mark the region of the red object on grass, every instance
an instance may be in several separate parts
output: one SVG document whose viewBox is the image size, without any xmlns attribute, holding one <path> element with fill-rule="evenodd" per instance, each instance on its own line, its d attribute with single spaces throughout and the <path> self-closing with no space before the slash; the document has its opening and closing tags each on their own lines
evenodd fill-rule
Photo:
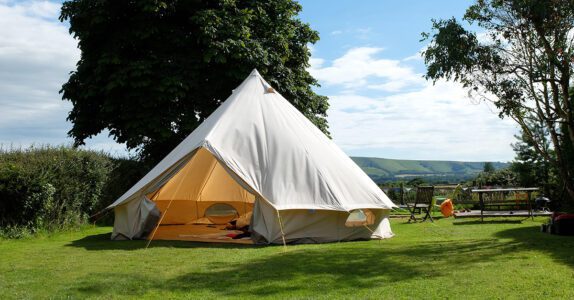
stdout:
<svg viewBox="0 0 574 300">
<path fill-rule="evenodd" d="M 561 220 L 574 219 L 574 214 L 568 214 L 564 213 L 562 214 L 558 213 L 557 216 L 554 216 L 553 219 L 555 221 Z"/>
</svg>

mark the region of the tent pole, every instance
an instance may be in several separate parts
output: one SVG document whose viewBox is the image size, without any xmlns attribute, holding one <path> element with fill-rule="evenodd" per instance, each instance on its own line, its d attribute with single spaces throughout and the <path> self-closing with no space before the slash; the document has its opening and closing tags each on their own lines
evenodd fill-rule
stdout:
<svg viewBox="0 0 574 300">
<path fill-rule="evenodd" d="M 277 211 L 276 209 L 277 213 L 278 219 L 280 227 L 281 235 L 282 235 L 282 239 L 285 251 L 286 249 L 286 241 L 283 227 L 282 220 L 278 209 Z"/>
<path fill-rule="evenodd" d="M 147 249 L 148 248 L 156 233 L 160 225 L 168 211 L 173 201 L 173 197 L 168 204 L 168 205 L 165 210 L 153 231 L 146 245 L 145 249 Z"/>
</svg>

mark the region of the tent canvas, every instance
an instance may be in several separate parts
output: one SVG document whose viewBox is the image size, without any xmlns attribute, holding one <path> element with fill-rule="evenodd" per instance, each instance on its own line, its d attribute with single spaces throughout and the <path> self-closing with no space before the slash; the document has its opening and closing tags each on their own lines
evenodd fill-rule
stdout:
<svg viewBox="0 0 574 300">
<path fill-rule="evenodd" d="M 206 211 L 216 204 L 228 204 L 238 217 L 249 215 L 253 241 L 267 243 L 296 242 L 323 242 L 373 238 L 387 238 L 393 236 L 388 219 L 389 210 L 395 206 L 373 181 L 340 149 L 302 114 L 275 90 L 254 70 L 208 118 L 137 183 L 107 208 L 115 210 L 115 221 L 112 239 L 150 238 L 150 234 L 161 217 L 159 238 L 198 240 L 202 235 L 198 232 L 214 231 L 203 236 L 213 237 L 222 232 L 221 224 L 206 219 Z M 366 211 L 370 223 L 363 226 L 345 226 L 349 213 L 359 209 Z M 161 231 L 171 233 L 162 236 Z M 223 235 L 219 240 L 226 240 Z"/>
</svg>

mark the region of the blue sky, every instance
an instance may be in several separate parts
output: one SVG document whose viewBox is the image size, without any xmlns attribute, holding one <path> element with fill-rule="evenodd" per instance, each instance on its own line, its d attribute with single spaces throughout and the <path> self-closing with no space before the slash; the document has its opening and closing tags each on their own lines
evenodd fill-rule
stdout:
<svg viewBox="0 0 574 300">
<path fill-rule="evenodd" d="M 303 7 L 301 18 L 315 29 L 320 32 L 321 39 L 316 48 L 325 55 L 324 59 L 334 59 L 342 55 L 346 49 L 360 45 L 383 46 L 385 50 L 385 57 L 401 59 L 419 50 L 424 44 L 420 42 L 422 31 L 429 31 L 432 19 L 449 18 L 453 16 L 461 17 L 472 1 L 458 0 L 423 1 L 369 0 L 356 1 L 342 0 L 337 1 L 315 0 L 300 1 Z"/>
<path fill-rule="evenodd" d="M 321 40 L 313 46 L 310 71 L 322 85 L 316 92 L 329 96 L 331 105 L 328 119 L 334 140 L 348 155 L 409 159 L 457 160 L 484 161 L 508 161 L 514 157 L 510 144 L 518 130 L 511 121 L 499 119 L 493 106 L 487 103 L 479 103 L 467 97 L 465 90 L 455 83 L 439 82 L 435 85 L 422 79 L 424 64 L 419 54 L 426 44 L 420 41 L 422 32 L 429 30 L 432 18 L 461 17 L 471 1 L 453 0 L 431 1 L 340 1 L 304 0 L 301 18 L 320 33 Z M 0 143 L 5 147 L 27 146 L 31 144 L 64 144 L 72 142 L 66 135 L 71 126 L 65 119 L 71 105 L 60 100 L 59 89 L 80 56 L 75 40 L 68 35 L 66 25 L 57 22 L 60 3 L 45 1 L 20 1 L 0 0 Z M 125 153 L 125 146 L 114 143 L 105 133 L 88 142 L 87 147 L 121 154 Z"/>
</svg>

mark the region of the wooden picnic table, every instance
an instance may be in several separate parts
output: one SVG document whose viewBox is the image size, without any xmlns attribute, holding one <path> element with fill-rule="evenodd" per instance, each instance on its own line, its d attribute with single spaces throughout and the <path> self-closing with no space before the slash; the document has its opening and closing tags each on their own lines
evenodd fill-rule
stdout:
<svg viewBox="0 0 574 300">
<path fill-rule="evenodd" d="M 479 200 L 481 212 L 480 216 L 482 222 L 485 214 L 485 207 L 498 206 L 500 211 L 500 207 L 507 206 L 516 206 L 509 201 L 505 199 L 505 195 L 512 192 L 517 193 L 523 192 L 527 194 L 526 203 L 527 212 L 526 216 L 529 217 L 534 218 L 532 210 L 531 196 L 532 192 L 538 191 L 540 188 L 496 188 L 494 189 L 473 189 L 471 193 L 477 193 L 479 197 Z M 524 216 L 524 213 L 516 213 L 513 211 L 508 211 L 508 213 L 487 214 L 487 216 L 494 216 L 515 217 Z M 487 195 L 502 194 L 502 199 L 499 201 L 494 201 L 487 203 L 484 202 L 485 194 Z"/>
</svg>

